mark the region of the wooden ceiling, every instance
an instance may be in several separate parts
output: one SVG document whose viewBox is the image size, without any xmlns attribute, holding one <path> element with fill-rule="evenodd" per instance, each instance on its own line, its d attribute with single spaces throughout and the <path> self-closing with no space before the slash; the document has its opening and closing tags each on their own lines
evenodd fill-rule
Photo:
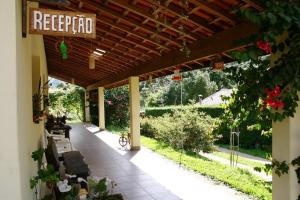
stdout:
<svg viewBox="0 0 300 200">
<path fill-rule="evenodd" d="M 40 5 L 47 8 L 94 13 L 97 14 L 97 39 L 69 38 L 64 38 L 70 48 L 69 59 L 63 60 L 57 48 L 57 43 L 63 39 L 60 37 L 44 36 L 44 39 L 49 75 L 70 82 L 74 78 L 76 84 L 90 89 L 102 86 L 109 88 L 126 84 L 128 76 L 139 76 L 141 80 L 147 79 L 150 75 L 154 78 L 173 73 L 174 68 L 179 67 L 183 70 L 191 70 L 209 66 L 212 60 L 221 59 L 225 62 L 231 62 L 230 51 L 238 49 L 243 50 L 248 44 L 244 44 L 238 41 L 259 31 L 252 25 L 244 22 L 234 14 L 238 8 L 250 8 L 261 12 L 262 8 L 255 0 L 69 0 L 70 4 L 66 7 L 58 6 Z M 88 59 L 90 54 L 97 48 L 107 51 L 104 55 L 97 59 L 95 69 L 89 69 Z"/>
</svg>

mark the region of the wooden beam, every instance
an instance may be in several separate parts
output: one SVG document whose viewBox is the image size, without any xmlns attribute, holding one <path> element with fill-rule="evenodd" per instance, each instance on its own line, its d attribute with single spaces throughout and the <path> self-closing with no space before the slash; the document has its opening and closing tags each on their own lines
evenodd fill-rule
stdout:
<svg viewBox="0 0 300 200">
<path fill-rule="evenodd" d="M 251 24 L 247 23 L 243 23 L 225 31 L 218 33 L 213 36 L 209 38 L 204 40 L 199 40 L 196 44 L 188 46 L 192 53 L 188 59 L 180 50 L 174 50 L 167 54 L 163 55 L 157 59 L 144 64 L 133 69 L 125 73 L 118 77 L 113 77 L 106 79 L 100 81 L 89 86 L 88 85 L 88 89 L 97 88 L 95 87 L 103 86 L 124 80 L 131 76 L 137 76 L 154 71 L 167 68 L 178 65 L 195 60 L 213 55 L 223 53 L 221 52 L 237 49 L 241 47 L 249 45 L 250 44 L 241 44 L 240 41 L 246 38 L 258 33 L 258 28 Z"/>
<path fill-rule="evenodd" d="M 179 35 L 183 35 L 193 40 L 195 40 L 199 37 L 193 35 L 189 33 L 186 33 L 178 29 L 164 23 L 164 20 L 160 19 L 155 19 L 151 14 L 144 10 L 140 9 L 135 5 L 131 5 L 128 1 L 129 0 L 110 0 L 110 3 L 117 5 L 130 11 L 145 18 L 147 18 L 152 21 L 164 27 L 168 28 L 173 31 L 179 34 Z"/>
<path fill-rule="evenodd" d="M 103 45 L 94 44 L 94 47 L 98 47 L 108 52 L 106 53 L 105 53 L 104 57 L 108 57 L 113 61 L 114 61 L 120 65 L 122 65 L 127 68 L 131 66 L 136 64 L 132 59 L 132 57 L 127 58 L 122 57 L 116 53 L 116 55 L 113 51 L 109 52 L 109 49 L 107 48 Z M 86 60 L 90 54 L 91 48 L 90 50 L 91 43 L 90 41 L 86 41 L 82 39 L 73 39 L 73 40 L 71 43 L 74 49 L 74 51 L 76 50 L 78 52 L 82 53 L 83 56 L 86 55 Z M 44 36 L 46 40 L 45 41 L 49 40 L 53 42 L 53 46 L 56 41 L 55 38 L 53 38 L 48 36 Z M 132 65 L 129 65 L 130 64 Z"/>
<path fill-rule="evenodd" d="M 71 81 L 70 77 L 65 76 L 64 74 L 61 74 L 57 72 L 51 71 L 49 71 L 49 76 L 56 79 L 69 83 L 71 83 Z M 75 84 L 82 87 L 85 87 L 87 83 L 84 84 L 84 81 L 83 81 L 79 79 L 75 78 Z"/>
<path fill-rule="evenodd" d="M 101 32 L 105 34 L 115 38 L 119 39 L 119 42 L 123 42 L 124 41 L 133 45 L 133 48 L 140 48 L 136 50 L 139 51 L 141 50 L 139 49 L 143 49 L 143 51 L 145 51 L 149 54 L 153 54 L 157 56 L 159 56 L 161 55 L 160 50 L 157 50 L 152 47 L 149 47 L 145 44 L 143 44 L 137 41 L 132 39 L 133 38 L 126 38 L 128 37 L 121 34 L 120 33 L 120 32 L 113 30 L 110 26 L 110 29 L 109 30 L 103 29 L 98 26 L 96 28 L 97 32 Z"/>
<path fill-rule="evenodd" d="M 155 29 L 152 29 L 145 25 L 137 23 L 137 22 L 129 18 L 124 17 L 124 14 L 119 13 L 100 4 L 92 2 L 89 2 L 87 5 L 99 10 L 104 13 L 109 14 L 107 15 L 112 15 L 117 18 L 121 21 L 125 21 L 130 24 L 131 24 L 137 28 L 137 30 L 140 29 L 144 31 L 149 33 L 154 34 L 160 38 L 164 40 L 168 41 L 178 47 L 182 47 L 182 45 L 178 42 L 176 42 L 176 38 L 175 38 L 164 33 L 157 33 L 156 34 Z"/>
<path fill-rule="evenodd" d="M 170 48 L 163 45 L 159 43 L 153 39 L 149 37 L 150 38 L 146 38 L 138 33 L 133 32 L 132 30 L 121 28 L 120 27 L 118 23 L 119 22 L 114 22 L 107 20 L 102 19 L 100 16 L 98 16 L 97 15 L 96 21 L 99 22 L 100 22 L 116 29 L 117 29 L 122 32 L 126 32 L 126 33 L 142 40 L 145 40 L 154 45 L 159 46 L 157 47 L 162 49 L 169 50 L 170 50 Z M 71 11 L 76 11 L 80 10 L 84 12 L 87 10 L 85 9 L 78 9 L 78 6 L 72 4 L 69 6 L 65 7 L 65 9 L 67 9 Z M 98 14 L 99 15 L 99 12 Z"/>
<path fill-rule="evenodd" d="M 151 59 L 152 57 L 146 53 L 145 52 L 141 52 L 141 49 L 140 51 L 135 49 L 134 47 L 130 47 L 130 46 L 119 43 L 122 41 L 120 40 L 114 40 L 110 38 L 106 37 L 105 38 L 105 34 L 101 34 L 97 33 L 97 37 L 101 38 L 101 41 L 107 41 L 113 43 L 114 43 L 114 47 L 112 48 L 119 47 L 127 49 L 128 52 L 133 52 L 139 55 L 141 58 L 146 57 L 146 59 Z"/>
<path fill-rule="evenodd" d="M 202 29 L 206 31 L 211 33 L 215 33 L 215 32 L 219 31 L 215 26 L 211 25 L 206 21 L 200 18 L 193 15 L 189 15 L 189 16 L 186 20 L 193 23 L 194 24 L 198 26 Z M 167 6 L 165 6 L 165 3 L 162 3 L 161 5 L 164 9 L 168 11 L 174 15 L 178 16 L 179 18 L 174 21 L 173 22 L 174 25 L 177 21 L 181 21 L 182 19 L 181 14 L 183 10 L 174 5 L 170 4 Z M 165 27 L 163 30 L 167 29 L 169 27 Z"/>
<path fill-rule="evenodd" d="M 187 64 L 183 64 L 181 65 L 191 70 L 192 69 L 194 69 L 192 67 Z"/>
<path fill-rule="evenodd" d="M 120 28 L 118 23 L 114 22 L 111 22 L 101 19 L 101 17 L 97 17 L 97 21 L 98 21 L 110 26 L 123 32 L 125 32 L 138 38 L 142 40 L 146 40 L 153 44 L 158 46 L 159 47 L 163 49 L 170 50 L 170 48 L 163 45 L 159 43 L 153 39 L 149 37 L 150 38 L 146 38 L 137 33 L 135 33 L 130 30 L 122 28 Z"/>
<path fill-rule="evenodd" d="M 105 68 L 104 71 L 109 71 L 113 73 L 122 73 L 127 70 L 125 69 L 127 68 L 117 65 L 119 64 L 114 64 L 108 59 L 103 57 L 99 59 L 96 59 L 96 67 L 102 70 L 102 68 Z M 85 71 L 80 71 L 83 73 L 88 69 L 88 57 L 84 57 L 84 59 L 80 58 L 83 56 L 77 51 L 75 52 L 73 52 L 69 57 L 72 63 L 79 64 L 77 65 L 81 67 L 75 69 L 78 70 L 84 69 Z M 57 59 L 61 57 L 60 53 L 59 53 L 52 49 L 50 49 L 46 47 L 47 53 L 47 61 L 52 62 L 53 59 L 61 65 L 68 65 L 73 66 L 68 62 L 63 60 Z M 98 73 L 99 72 L 95 70 L 95 73 L 102 74 L 100 73 L 102 72 Z M 99 63 L 100 65 L 97 64 Z"/>
<path fill-rule="evenodd" d="M 95 80 L 100 79 L 104 77 L 103 75 L 109 76 L 113 76 L 114 74 L 110 72 L 106 71 L 103 70 L 98 76 L 98 74 L 96 75 L 95 69 L 89 69 L 87 65 L 86 69 L 85 74 L 88 74 L 89 72 L 89 76 L 82 76 L 82 73 L 84 72 L 78 73 L 80 72 L 74 73 L 74 70 L 66 68 L 66 67 L 62 70 L 63 67 L 49 67 L 50 70 L 57 71 L 63 73 L 64 73 L 69 76 L 74 76 L 72 75 L 76 74 L 79 76 L 80 73 L 82 79 L 86 79 L 87 82 L 92 82 L 89 80 L 93 79 Z M 60 63 L 54 60 L 50 61 L 47 64 L 51 66 L 65 66 Z M 78 68 L 79 66 L 80 65 L 74 64 L 71 66 Z M 93 74 L 93 77 L 91 77 L 91 74 Z"/>
<path fill-rule="evenodd" d="M 105 20 L 98 14 L 98 15 L 96 19 L 97 23 L 98 21 L 103 23 L 120 30 L 120 31 L 127 32 L 129 34 L 131 34 L 138 38 L 143 39 L 141 40 L 146 40 L 151 43 L 158 46 L 160 48 L 167 49 L 165 50 L 170 50 L 170 48 L 163 45 L 159 43 L 153 39 L 149 37 L 150 38 L 146 38 L 138 33 L 135 32 L 129 29 L 121 28 L 120 29 L 119 23 L 115 21 L 116 22 L 108 21 L 110 20 Z M 77 11 L 79 10 L 83 12 L 90 12 L 90 10 L 84 9 L 83 8 L 81 9 L 76 8 L 76 6 L 75 5 L 71 5 L 67 7 L 66 8 L 73 11 Z"/>
<path fill-rule="evenodd" d="M 162 55 L 158 52 L 160 51 L 155 50 L 150 48 L 145 45 L 141 45 L 141 44 L 135 41 L 128 39 L 123 35 L 120 35 L 120 34 L 116 32 L 111 32 L 113 31 L 112 29 L 108 30 L 100 29 L 102 28 L 97 27 L 97 32 L 99 31 L 100 33 L 100 31 L 107 35 L 111 35 L 109 36 L 116 38 L 120 40 L 120 42 L 124 41 L 133 45 L 134 45 L 134 49 L 135 48 L 139 47 L 137 48 L 143 49 L 149 53 L 152 53 L 158 56 Z"/>
<path fill-rule="evenodd" d="M 113 76 L 118 75 L 118 72 L 109 70 L 109 68 L 105 67 L 104 68 L 102 64 L 100 67 L 98 63 L 97 67 L 98 69 L 89 69 L 88 65 L 85 66 L 85 73 L 88 71 L 91 70 L 93 74 L 97 73 L 97 76 L 99 78 L 104 75 L 109 75 Z M 72 74 L 74 77 L 74 74 L 83 77 L 88 79 L 87 76 L 82 76 L 82 74 L 83 72 L 79 73 L 73 70 L 69 70 L 63 69 L 65 70 L 60 70 L 60 68 L 54 67 L 50 67 L 50 69 L 53 69 L 57 71 L 63 71 L 70 76 Z M 47 63 L 50 64 L 50 66 L 55 65 L 62 65 L 62 63 L 58 61 L 52 60 Z M 80 65 L 76 64 L 77 65 L 72 65 L 73 67 L 76 66 L 77 69 Z M 97 70 L 100 70 L 101 68 L 101 74 L 100 72 L 99 74 Z M 68 70 L 69 72 L 69 73 L 67 72 Z"/>
<path fill-rule="evenodd" d="M 189 0 L 190 2 L 194 4 L 201 9 L 207 11 L 207 12 L 220 17 L 225 21 L 226 21 L 232 25 L 236 25 L 235 24 L 237 20 L 233 17 L 235 16 L 228 14 L 228 11 L 226 11 L 219 7 L 214 5 L 214 4 L 206 2 L 207 1 L 201 0 Z"/>
<path fill-rule="evenodd" d="M 129 70 L 129 68 L 123 66 L 118 63 L 116 63 L 110 59 L 109 59 L 105 57 L 100 57 L 102 58 L 96 59 L 96 66 L 100 68 L 104 68 L 101 66 L 107 66 L 110 68 L 105 67 L 103 67 L 112 72 L 121 73 L 122 73 L 127 70 Z M 88 55 L 81 51 L 75 51 L 70 54 L 69 59 L 76 64 L 77 64 L 80 66 L 80 70 L 81 68 L 85 69 L 88 69 Z M 58 60 L 62 65 L 73 65 L 67 60 L 62 60 L 58 59 L 61 55 L 57 52 L 51 48 L 47 48 L 48 45 L 46 45 L 47 55 L 48 57 L 47 58 L 48 61 L 54 60 Z M 48 55 L 48 54 L 48 53 L 53 55 L 49 56 Z M 45 44 L 47 44 L 47 41 L 45 41 Z M 100 66 L 98 65 L 99 63 L 100 65 Z"/>
<path fill-rule="evenodd" d="M 259 11 L 263 11 L 263 8 L 257 0 L 241 0 L 244 2 L 254 8 L 258 10 Z"/>
</svg>

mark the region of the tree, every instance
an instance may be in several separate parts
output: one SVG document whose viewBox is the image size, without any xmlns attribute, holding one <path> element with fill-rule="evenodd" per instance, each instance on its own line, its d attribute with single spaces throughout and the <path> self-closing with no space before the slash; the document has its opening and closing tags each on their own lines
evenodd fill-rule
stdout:
<svg viewBox="0 0 300 200">
<path fill-rule="evenodd" d="M 234 82 L 235 81 L 229 78 L 229 74 L 225 73 L 222 71 L 211 71 L 209 74 L 210 80 L 216 83 L 217 87 L 218 87 L 218 91 L 219 90 L 223 88 L 227 88 L 229 89 L 234 87 L 236 83 Z"/>
<path fill-rule="evenodd" d="M 202 98 L 205 98 L 210 95 L 216 92 L 218 88 L 216 83 L 215 82 L 210 80 L 210 74 L 206 71 L 197 71 L 193 73 L 188 73 L 187 78 L 186 77 L 183 81 L 184 100 L 184 104 L 188 104 L 190 100 L 198 101 L 199 95 L 202 95 Z"/>
<path fill-rule="evenodd" d="M 128 126 L 129 116 L 129 112 L 128 107 L 129 109 L 129 97 L 128 86 L 122 86 L 120 87 L 119 87 L 108 90 L 105 91 L 105 110 L 106 124 L 107 126 L 112 125 L 120 127 L 124 127 Z"/>
<path fill-rule="evenodd" d="M 217 87 L 216 83 L 210 80 L 209 72 L 207 71 L 203 71 L 200 70 L 196 71 L 183 73 L 182 88 L 183 95 L 182 103 L 185 105 L 189 103 L 191 102 L 189 101 L 196 101 L 196 103 L 199 99 L 199 95 L 202 95 L 202 99 L 212 94 L 217 91 L 218 87 Z M 171 81 L 169 85 L 167 86 L 165 91 L 164 94 L 164 101 L 166 105 L 179 105 L 181 102 L 181 82 L 179 82 Z"/>
<path fill-rule="evenodd" d="M 56 85 L 58 86 L 51 87 L 49 90 L 50 110 L 50 114 L 57 115 L 66 115 L 73 120 L 78 120 L 83 121 L 84 109 L 84 89 L 78 86 L 73 85 L 62 82 Z"/>
</svg>

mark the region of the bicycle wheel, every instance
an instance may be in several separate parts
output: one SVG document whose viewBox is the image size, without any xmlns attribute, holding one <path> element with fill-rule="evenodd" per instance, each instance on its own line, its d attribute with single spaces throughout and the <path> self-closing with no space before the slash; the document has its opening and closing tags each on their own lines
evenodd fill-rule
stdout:
<svg viewBox="0 0 300 200">
<path fill-rule="evenodd" d="M 119 144 L 123 147 L 125 147 L 126 146 L 128 142 L 127 138 L 122 135 L 123 136 L 120 136 L 119 140 Z"/>
</svg>

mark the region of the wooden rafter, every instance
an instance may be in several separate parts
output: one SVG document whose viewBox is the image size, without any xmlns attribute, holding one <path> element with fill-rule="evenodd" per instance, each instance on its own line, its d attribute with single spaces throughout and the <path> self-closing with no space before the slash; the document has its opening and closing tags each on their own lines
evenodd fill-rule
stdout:
<svg viewBox="0 0 300 200">
<path fill-rule="evenodd" d="M 141 9 L 138 9 L 135 5 L 131 5 L 128 1 L 129 0 L 109 0 L 109 2 L 119 6 L 128 10 L 131 12 L 136 13 L 136 14 L 148 19 L 163 27 L 165 27 L 177 33 L 179 34 L 177 35 L 183 35 L 193 40 L 195 40 L 198 38 L 195 36 L 191 36 L 191 34 L 185 32 L 180 30 L 177 28 L 172 27 L 172 25 L 165 24 L 165 22 L 161 19 L 155 19 L 152 15 L 145 11 Z"/>
<path fill-rule="evenodd" d="M 98 12 L 97 21 L 103 23 L 116 29 L 117 29 L 122 32 L 126 32 L 128 35 L 132 35 L 144 41 L 147 41 L 153 44 L 154 45 L 158 46 L 158 48 L 161 48 L 166 50 L 170 50 L 170 48 L 166 46 L 161 44 L 154 39 L 153 39 L 150 37 L 146 37 L 140 34 L 140 33 L 133 30 L 131 30 L 128 28 L 120 28 L 119 23 L 119 21 L 114 21 L 114 22 L 103 19 L 100 15 L 102 13 Z M 77 11 L 87 12 L 91 11 L 83 8 L 79 9 L 75 5 L 71 5 L 65 8 L 71 11 Z"/>
<path fill-rule="evenodd" d="M 181 44 L 178 42 L 176 42 L 176 38 L 173 38 L 166 34 L 162 33 L 156 33 L 155 30 L 152 29 L 142 24 L 140 24 L 136 22 L 129 18 L 125 18 L 124 15 L 125 14 L 121 14 L 106 7 L 101 4 L 98 4 L 93 2 L 89 2 L 88 6 L 90 6 L 95 9 L 97 9 L 102 13 L 104 13 L 110 15 L 114 15 L 119 21 L 117 22 L 124 21 L 134 26 L 136 31 L 139 29 L 140 29 L 149 33 L 153 35 L 153 34 L 161 39 L 165 40 L 179 47 L 181 47 Z"/>
<path fill-rule="evenodd" d="M 226 21 L 232 25 L 236 25 L 235 24 L 237 20 L 237 19 L 234 18 L 234 16 L 230 15 L 231 14 L 227 12 L 221 8 L 214 5 L 214 4 L 206 2 L 207 1 L 201 0 L 189 0 L 189 1 L 197 6 L 197 9 L 201 9 L 207 11 L 207 12 L 217 16 L 221 18 L 225 21 Z"/>
<path fill-rule="evenodd" d="M 257 0 L 241 0 L 244 2 L 254 8 L 258 10 L 258 11 L 262 11 L 263 9 L 263 8 Z"/>
<path fill-rule="evenodd" d="M 181 51 L 176 50 L 165 55 L 153 61 L 143 64 L 143 68 L 139 67 L 135 68 L 119 77 L 116 77 L 99 81 L 100 82 L 88 86 L 88 90 L 99 86 L 104 86 L 113 82 L 117 82 L 122 81 L 128 77 L 133 76 L 139 76 L 139 75 L 160 69 L 168 68 L 169 67 L 179 65 L 186 62 L 190 62 L 197 59 L 210 56 L 216 54 L 223 52 L 223 51 L 232 50 L 244 46 L 236 42 L 246 37 L 258 33 L 258 28 L 250 24 L 244 23 L 233 28 L 222 32 L 217 34 L 212 37 L 202 41 L 198 41 L 197 43 L 190 47 L 192 53 L 190 57 L 188 58 L 183 55 Z"/>
<path fill-rule="evenodd" d="M 202 29 L 208 32 L 213 33 L 218 31 L 217 27 L 214 26 L 207 23 L 208 22 L 200 18 L 193 16 L 192 15 L 187 18 L 183 19 L 182 18 L 181 14 L 183 10 L 182 10 L 175 6 L 171 4 L 166 5 L 166 3 L 162 3 L 161 6 L 164 10 L 166 10 L 174 15 L 175 15 L 178 17 L 175 21 L 171 22 L 174 24 L 178 21 L 185 20 L 192 23 L 197 25 L 198 26 Z M 167 27 L 163 29 L 163 30 L 167 29 Z M 191 14 L 193 13 L 188 13 Z"/>
<path fill-rule="evenodd" d="M 147 53 L 152 53 L 159 56 L 160 55 L 159 51 L 152 49 L 144 45 L 140 45 L 142 44 L 135 41 L 131 40 L 126 37 L 123 36 L 118 33 L 112 31 L 112 29 L 106 30 L 102 30 L 104 29 L 97 28 L 97 31 L 99 31 L 103 32 L 107 35 L 109 35 L 118 39 L 119 39 L 119 43 L 120 42 L 124 41 L 133 45 L 134 45 L 134 48 L 140 48 L 145 50 L 149 52 Z M 101 36 L 99 37 L 104 37 L 102 36 Z"/>
<path fill-rule="evenodd" d="M 73 40 L 73 47 L 74 49 L 75 47 L 77 52 L 82 52 L 82 55 L 86 57 L 86 60 L 90 54 L 92 50 L 90 48 L 92 43 L 84 40 Z M 135 64 L 137 63 L 133 62 L 131 58 L 127 58 L 121 57 L 123 58 L 120 58 L 115 62 L 119 63 L 123 65 L 128 65 L 128 66 L 125 67 L 129 67 L 128 62 L 129 63 Z M 117 58 L 119 55 L 112 52 L 108 52 L 104 55 L 110 58 L 112 60 L 116 60 L 116 56 Z M 51 40 L 52 42 L 56 42 L 56 39 L 52 39 L 51 37 L 44 37 L 48 40 Z M 109 50 L 106 48 L 104 48 L 104 50 Z M 95 44 L 94 47 L 97 47 Z M 53 48 L 55 48 L 54 45 Z M 102 47 L 101 45 L 100 47 Z"/>
<path fill-rule="evenodd" d="M 63 60 L 55 45 L 59 38 L 51 36 L 44 36 L 45 48 L 49 70 L 49 75 L 54 75 L 70 80 L 73 76 L 81 86 L 91 88 L 99 86 L 114 87 L 128 83 L 128 76 L 138 76 L 144 81 L 151 73 L 155 78 L 173 73 L 174 67 L 179 66 L 186 71 L 201 68 L 207 66 L 215 55 L 220 55 L 225 63 L 233 61 L 229 53 L 234 49 L 242 50 L 248 46 L 233 42 L 247 36 L 256 31 L 253 26 L 243 24 L 230 7 L 231 4 L 242 8 L 250 7 L 261 12 L 262 8 L 257 0 L 236 0 L 228 2 L 224 2 L 213 0 L 188 0 L 190 9 L 186 9 L 180 0 L 159 0 L 161 4 L 156 4 L 154 0 L 69 0 L 72 4 L 59 6 L 43 4 L 41 6 L 49 8 L 96 13 L 97 17 L 96 30 L 97 30 L 96 39 L 73 38 L 71 39 L 65 38 L 73 47 L 68 60 Z M 89 69 L 88 58 L 96 48 L 105 49 L 105 54 L 97 59 L 95 69 Z M 184 41 L 192 52 L 188 59 L 183 49 Z M 154 11 L 158 12 L 158 18 L 153 13 Z"/>
</svg>

